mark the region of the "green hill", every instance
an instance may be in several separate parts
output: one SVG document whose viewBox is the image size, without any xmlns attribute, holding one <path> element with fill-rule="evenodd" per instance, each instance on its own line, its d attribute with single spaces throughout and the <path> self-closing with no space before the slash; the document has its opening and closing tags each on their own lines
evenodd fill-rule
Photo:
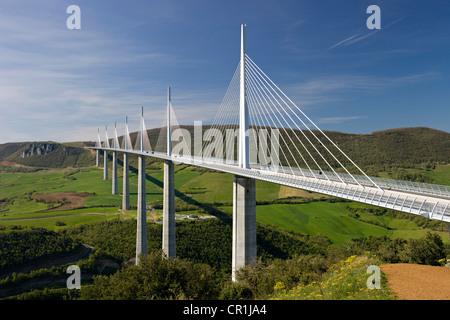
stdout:
<svg viewBox="0 0 450 320">
<path fill-rule="evenodd" d="M 94 156 L 92 152 L 82 147 L 77 147 L 54 142 L 30 142 L 26 143 L 20 143 L 0 145 L 0 160 L 25 166 L 33 167 L 56 168 L 88 166 L 94 164 Z"/>
<path fill-rule="evenodd" d="M 400 128 L 374 132 L 370 134 L 350 134 L 332 131 L 324 131 L 354 162 L 369 174 L 373 175 L 383 171 L 387 171 L 393 168 L 433 168 L 437 165 L 450 163 L 450 133 L 429 128 L 419 127 L 412 128 Z M 94 153 L 83 147 L 94 144 L 90 142 L 76 142 L 65 144 L 50 142 L 23 142 L 19 143 L 0 144 L 0 161 L 6 161 L 32 167 L 77 167 L 93 165 L 95 162 Z M 147 131 L 152 148 L 156 147 L 158 138 L 165 139 L 165 135 L 160 137 L 161 128 L 155 128 Z M 322 144 L 332 151 L 334 147 L 325 139 L 321 139 Z M 131 136 L 132 145 L 135 145 L 137 134 L 135 131 Z M 187 130 L 193 135 L 194 126 L 182 126 Z M 333 162 L 334 159 L 328 159 L 329 163 L 337 168 L 338 164 Z M 207 130 L 210 126 L 203 126 L 203 131 Z M 316 160 L 320 163 L 320 156 L 315 156 Z M 298 131 L 288 133 L 294 134 L 301 135 Z M 312 135 L 308 132 L 304 132 L 307 137 Z M 347 166 L 343 159 L 338 159 Z M 150 164 L 154 159 L 148 158 Z M 282 130 L 281 135 L 287 135 Z M 285 137 L 285 141 L 291 141 Z M 299 148 L 300 143 L 296 142 Z"/>
<path fill-rule="evenodd" d="M 450 163 L 450 133 L 426 127 L 412 127 L 410 128 L 399 128 L 374 132 L 370 134 L 353 134 L 331 131 L 324 131 L 326 135 L 360 167 L 369 174 L 374 175 L 391 169 L 405 168 L 426 169 L 433 168 L 437 165 Z M 295 149 L 291 141 L 295 142 L 298 149 L 302 149 L 301 144 L 295 139 L 289 139 L 287 135 L 307 136 L 310 140 L 315 140 L 310 132 L 306 131 L 301 134 L 299 130 L 289 131 L 279 130 L 282 137 L 280 141 L 286 141 L 289 148 Z M 159 136 L 161 131 L 158 127 L 147 131 L 151 145 L 154 149 L 159 138 L 166 139 L 164 129 L 160 138 Z M 325 155 L 324 146 L 338 156 L 337 150 L 326 138 L 322 137 L 317 131 L 313 131 L 319 138 L 322 144 L 316 148 Z M 309 150 L 320 166 L 328 167 L 315 150 Z M 344 157 L 338 157 L 339 161 L 344 164 L 347 168 L 352 169 L 351 163 Z M 181 126 L 188 131 L 194 137 L 194 126 Z M 333 159 L 326 159 L 334 168 L 339 168 L 338 163 Z M 134 146 L 137 136 L 137 132 L 131 134 L 131 141 Z M 290 154 L 286 152 L 289 163 L 295 163 L 289 158 Z M 210 126 L 203 126 L 203 131 L 208 130 Z M 279 159 L 285 164 L 284 159 Z M 408 179 L 404 176 L 399 178 Z M 416 180 L 417 176 L 411 179 Z"/>
</svg>

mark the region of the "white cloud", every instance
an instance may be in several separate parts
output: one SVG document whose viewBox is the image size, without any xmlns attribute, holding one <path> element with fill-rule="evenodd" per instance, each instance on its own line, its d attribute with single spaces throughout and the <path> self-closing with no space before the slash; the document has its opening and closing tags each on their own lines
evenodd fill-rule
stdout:
<svg viewBox="0 0 450 320">
<path fill-rule="evenodd" d="M 336 124 L 349 121 L 357 120 L 362 118 L 364 117 L 358 116 L 344 116 L 342 117 L 330 117 L 320 118 L 317 122 L 321 124 Z"/>
<path fill-rule="evenodd" d="M 383 30 L 385 30 L 402 20 L 404 18 L 400 18 L 390 23 L 384 27 L 380 29 L 372 30 L 367 30 L 366 29 L 365 34 L 357 33 L 342 40 L 333 45 L 325 50 L 326 51 L 327 51 L 340 46 L 346 46 L 359 42 L 376 34 Z"/>
<path fill-rule="evenodd" d="M 338 101 L 342 99 L 342 95 L 350 93 L 355 94 L 366 94 L 408 85 L 425 81 L 435 80 L 439 77 L 440 73 L 434 72 L 426 72 L 422 73 L 393 77 L 389 77 L 370 75 L 333 75 L 318 77 L 302 83 L 293 84 L 285 90 L 291 93 L 291 97 L 301 105 L 306 106 L 323 103 Z"/>
</svg>

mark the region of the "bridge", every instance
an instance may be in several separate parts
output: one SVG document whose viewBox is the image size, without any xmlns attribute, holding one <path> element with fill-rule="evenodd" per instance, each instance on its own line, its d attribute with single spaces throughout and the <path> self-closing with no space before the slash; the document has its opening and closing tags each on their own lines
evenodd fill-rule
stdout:
<svg viewBox="0 0 450 320">
<path fill-rule="evenodd" d="M 105 139 L 101 139 L 99 130 L 96 145 L 91 148 L 97 151 L 97 166 L 100 166 L 100 153 L 104 153 L 104 179 L 108 180 L 108 153 L 112 154 L 112 194 L 118 194 L 117 163 L 118 152 L 123 153 L 123 175 L 122 210 L 130 209 L 129 186 L 129 156 L 138 156 L 138 183 L 136 265 L 141 254 L 147 254 L 147 247 L 145 159 L 150 156 L 164 161 L 163 224 L 163 239 L 162 248 L 167 257 L 176 257 L 174 170 L 174 164 L 186 164 L 233 174 L 233 196 L 232 277 L 234 282 L 237 269 L 256 263 L 256 214 L 255 181 L 260 180 L 340 198 L 404 212 L 449 223 L 450 232 L 450 187 L 439 185 L 370 177 L 297 106 L 256 64 L 247 54 L 246 25 L 241 25 L 241 43 L 240 60 L 214 120 L 207 130 L 203 130 L 201 122 L 193 122 L 194 144 L 192 148 L 192 132 L 178 125 L 171 101 L 171 91 L 168 87 L 166 115 L 156 146 L 152 149 L 148 136 L 142 107 L 140 128 L 133 147 L 126 117 L 125 131 L 120 142 L 116 126 L 114 137 L 110 139 L 106 128 Z"/>
</svg>

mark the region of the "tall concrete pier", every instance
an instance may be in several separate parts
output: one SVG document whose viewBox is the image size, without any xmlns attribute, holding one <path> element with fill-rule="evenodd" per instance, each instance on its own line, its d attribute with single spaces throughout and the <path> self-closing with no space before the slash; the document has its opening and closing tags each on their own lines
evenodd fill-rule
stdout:
<svg viewBox="0 0 450 320">
<path fill-rule="evenodd" d="M 147 232 L 146 209 L 146 183 L 145 160 L 145 156 L 139 154 L 138 161 L 138 192 L 137 215 L 137 225 L 136 258 L 136 265 L 140 264 L 139 263 L 139 257 L 141 254 L 146 255 L 148 254 L 147 245 Z"/>
<path fill-rule="evenodd" d="M 256 204 L 255 181 L 256 180 L 235 175 L 233 182 L 233 228 L 232 251 L 232 281 L 236 281 L 236 271 L 242 267 L 256 263 L 257 256 L 256 249 Z M 249 154 L 249 114 L 247 102 L 246 57 L 247 46 L 246 35 L 246 25 L 241 25 L 241 52 L 240 75 L 240 106 L 239 117 L 240 121 L 239 130 L 239 166 L 246 169 L 250 169 Z"/>
<path fill-rule="evenodd" d="M 122 209 L 125 210 L 129 210 L 130 208 L 129 184 L 129 161 L 128 157 L 129 157 L 128 153 L 124 153 L 123 160 L 123 186 L 122 205 Z"/>
<path fill-rule="evenodd" d="M 238 176 L 234 176 L 233 185 L 233 222 L 232 255 L 232 280 L 236 282 L 236 271 L 241 268 L 246 266 L 255 264 L 257 260 L 256 243 L 256 204 L 255 181 L 254 179 Z"/>
<path fill-rule="evenodd" d="M 129 210 L 130 208 L 129 182 L 129 155 L 126 151 L 123 156 L 123 186 L 122 205 L 122 209 L 125 210 Z M 125 125 L 126 123 L 126 125 L 123 144 L 124 144 L 124 149 L 128 151 L 129 138 L 128 121 L 128 117 L 126 117 Z"/>
<path fill-rule="evenodd" d="M 113 195 L 117 195 L 118 193 L 118 181 L 117 176 L 118 178 L 117 171 L 117 152 L 115 151 L 113 152 L 112 169 L 112 193 Z"/>
<path fill-rule="evenodd" d="M 164 177 L 163 212 L 163 229 L 162 248 L 167 257 L 176 258 L 176 247 L 175 224 L 175 199 L 174 176 L 174 163 L 169 160 L 164 160 Z M 171 92 L 170 87 L 168 87 L 167 98 L 167 148 L 166 152 L 168 156 L 171 156 L 172 147 L 171 142 L 171 121 L 170 117 L 171 111 Z"/>
<path fill-rule="evenodd" d="M 99 167 L 100 165 L 100 156 L 101 150 L 96 150 L 96 166 Z"/>
<path fill-rule="evenodd" d="M 104 180 L 108 180 L 108 154 L 106 150 L 103 152 L 104 158 L 104 173 L 103 178 Z"/>
<path fill-rule="evenodd" d="M 164 186 L 163 209 L 163 233 L 162 244 L 163 252 L 169 257 L 176 258 L 176 250 L 175 227 L 175 205 L 174 172 L 174 162 L 165 159 L 164 164 Z"/>
</svg>

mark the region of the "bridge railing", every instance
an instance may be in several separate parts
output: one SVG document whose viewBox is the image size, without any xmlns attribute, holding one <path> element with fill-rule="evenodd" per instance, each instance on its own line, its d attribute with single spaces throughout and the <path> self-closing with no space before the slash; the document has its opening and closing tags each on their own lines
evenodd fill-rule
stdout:
<svg viewBox="0 0 450 320">
<path fill-rule="evenodd" d="M 268 165 L 263 166 L 259 164 L 251 164 L 251 168 L 263 171 L 275 172 L 324 180 L 342 182 L 353 184 L 358 183 L 363 186 L 374 186 L 374 182 L 379 188 L 390 190 L 400 190 L 424 194 L 428 194 L 436 196 L 450 198 L 450 186 L 418 182 L 400 180 L 375 177 L 370 177 L 370 181 L 366 176 L 360 175 L 343 173 L 300 168 L 294 168 L 283 166 L 272 167 Z M 202 162 L 202 161 L 220 164 L 224 164 L 238 165 L 237 161 L 233 160 L 226 160 L 214 158 L 192 157 L 195 162 Z"/>
<path fill-rule="evenodd" d="M 168 158 L 164 153 L 154 152 L 145 152 L 144 154 L 181 163 L 195 165 L 211 169 L 293 187 L 355 201 L 423 216 L 432 219 L 450 222 L 450 215 L 449 200 L 436 198 L 435 196 L 448 197 L 448 190 L 444 185 L 442 189 L 436 188 L 437 185 L 423 187 L 415 183 L 404 183 L 404 181 L 385 179 L 379 180 L 384 183 L 379 185 L 382 189 L 377 188 L 360 176 L 356 176 L 361 185 L 356 184 L 352 177 L 341 173 L 342 181 L 335 176 L 333 180 L 330 172 L 324 172 L 302 169 L 288 174 L 286 168 L 262 168 L 258 165 L 253 169 L 240 168 L 236 162 L 213 158 L 173 156 Z M 130 152 L 140 154 L 137 150 Z M 114 151 L 130 151 L 118 149 Z M 401 193 L 408 190 L 408 194 Z M 101 148 L 112 151 L 113 149 Z"/>
<path fill-rule="evenodd" d="M 222 171 L 276 183 L 351 200 L 389 209 L 393 209 L 418 215 L 431 219 L 450 222 L 450 215 L 449 200 L 443 200 L 439 204 L 439 199 L 427 200 L 426 194 L 431 194 L 440 196 L 445 195 L 445 189 L 434 189 L 427 186 L 420 188 L 416 183 L 406 184 L 398 184 L 399 180 L 379 179 L 384 183 L 380 186 L 385 190 L 374 188 L 372 183 L 369 184 L 369 180 L 360 180 L 362 185 L 355 184 L 352 178 L 343 174 L 341 177 L 347 183 L 343 183 L 338 179 L 327 179 L 318 171 L 312 172 L 305 169 L 303 173 L 293 174 L 283 173 L 282 170 L 261 170 L 261 166 L 255 166 L 258 170 L 243 169 L 234 164 L 230 165 L 225 165 L 223 161 L 217 161 L 217 159 L 203 159 L 197 158 L 196 162 L 212 169 L 219 167 Z M 401 194 L 402 190 L 417 192 L 421 194 Z"/>
<path fill-rule="evenodd" d="M 304 169 L 281 167 L 276 169 L 276 172 L 282 173 L 283 172 L 290 172 L 296 175 L 325 180 L 344 182 L 346 183 L 355 184 L 355 180 L 360 184 L 364 186 L 374 186 L 373 182 L 379 187 L 384 189 L 401 190 L 420 193 L 424 193 L 432 195 L 450 198 L 450 186 L 417 182 L 400 180 L 375 177 L 370 177 L 371 181 L 366 177 L 362 175 L 351 175 L 344 173 Z M 269 166 L 264 167 L 257 165 L 253 165 L 252 168 L 273 171 L 274 169 Z"/>
<path fill-rule="evenodd" d="M 381 190 L 374 188 L 361 187 L 357 185 L 345 184 L 335 181 L 330 181 L 322 179 L 318 182 L 311 179 L 284 175 L 284 177 L 264 173 L 260 172 L 258 179 L 281 183 L 290 186 L 300 188 L 346 199 L 382 207 L 401 211 L 423 216 L 432 219 L 450 222 L 450 209 L 447 201 L 443 200 L 441 205 L 438 200 L 432 201 L 428 200 L 423 196 L 411 194 L 407 195 L 398 192 L 387 190 Z"/>
</svg>

